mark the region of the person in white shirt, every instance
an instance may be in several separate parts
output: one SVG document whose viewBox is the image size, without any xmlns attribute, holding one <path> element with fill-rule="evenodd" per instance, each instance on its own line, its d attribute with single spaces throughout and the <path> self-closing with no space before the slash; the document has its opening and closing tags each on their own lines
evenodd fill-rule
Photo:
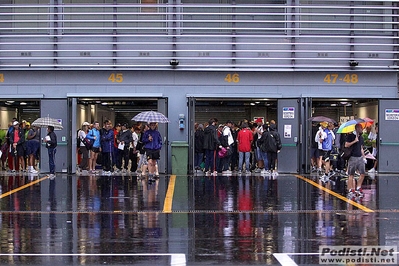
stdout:
<svg viewBox="0 0 399 266">
<path fill-rule="evenodd" d="M 131 173 L 135 173 L 137 171 L 138 161 L 138 155 L 139 151 L 136 149 L 139 138 L 140 127 L 138 126 L 132 126 L 131 129 L 132 133 L 132 137 L 133 141 L 130 143 L 129 156 L 129 160 L 131 161 L 130 166 L 130 171 Z"/>
<path fill-rule="evenodd" d="M 323 141 L 327 138 L 327 134 L 324 131 L 325 128 L 327 128 L 328 124 L 327 122 L 321 122 L 320 125 L 319 129 L 316 134 L 315 137 L 315 141 L 318 145 L 319 155 L 319 157 L 317 161 L 318 167 L 317 171 L 321 174 L 323 172 L 322 170 L 323 154 L 324 154 L 322 146 Z"/>
<path fill-rule="evenodd" d="M 226 156 L 222 158 L 221 159 L 222 174 L 230 174 L 233 172 L 229 169 L 230 167 L 231 158 L 232 152 L 232 146 L 234 143 L 234 139 L 231 130 L 232 125 L 233 127 L 233 122 L 230 120 L 228 120 L 223 128 L 222 133 L 223 137 L 221 141 L 222 146 L 224 146 L 228 151 Z"/>
</svg>

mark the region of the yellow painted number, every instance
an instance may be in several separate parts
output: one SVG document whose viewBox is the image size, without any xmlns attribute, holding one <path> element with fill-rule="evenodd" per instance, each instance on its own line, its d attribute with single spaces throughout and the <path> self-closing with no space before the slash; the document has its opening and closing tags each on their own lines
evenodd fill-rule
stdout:
<svg viewBox="0 0 399 266">
<path fill-rule="evenodd" d="M 1 83 L 4 82 L 4 74 L 0 73 L 0 81 Z"/>
<path fill-rule="evenodd" d="M 229 83 L 233 82 L 234 83 L 238 83 L 240 81 L 239 74 L 235 73 L 233 74 L 227 74 L 224 80 Z"/>
<path fill-rule="evenodd" d="M 342 81 L 348 83 L 354 84 L 358 83 L 358 75 L 356 74 L 345 74 L 343 78 L 342 77 L 340 78 L 338 74 L 327 74 L 324 79 L 324 83 L 325 82 L 329 84 L 334 84 L 338 82 L 338 81 Z"/>
<path fill-rule="evenodd" d="M 123 74 L 121 73 L 111 73 L 109 77 L 108 76 L 108 80 L 114 83 L 114 82 L 118 83 L 122 83 L 123 81 Z"/>
</svg>

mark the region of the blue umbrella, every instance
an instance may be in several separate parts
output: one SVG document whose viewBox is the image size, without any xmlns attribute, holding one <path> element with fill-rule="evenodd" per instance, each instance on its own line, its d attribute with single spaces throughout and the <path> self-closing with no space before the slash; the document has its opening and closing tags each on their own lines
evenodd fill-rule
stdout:
<svg viewBox="0 0 399 266">
<path fill-rule="evenodd" d="M 158 123 L 168 123 L 169 121 L 167 117 L 161 113 L 160 112 L 150 111 L 144 111 L 146 112 L 142 112 L 133 117 L 131 120 L 144 122 L 151 123 L 151 122 Z"/>
</svg>

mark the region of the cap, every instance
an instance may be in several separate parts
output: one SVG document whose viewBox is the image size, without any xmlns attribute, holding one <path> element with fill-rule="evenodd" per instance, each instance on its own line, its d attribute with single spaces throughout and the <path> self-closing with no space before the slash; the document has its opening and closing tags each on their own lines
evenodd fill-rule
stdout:
<svg viewBox="0 0 399 266">
<path fill-rule="evenodd" d="M 255 121 L 255 123 L 263 122 L 263 119 L 261 118 L 257 118 Z"/>
<path fill-rule="evenodd" d="M 91 123 L 84 121 L 86 122 L 83 122 L 82 126 L 89 126 L 90 124 Z"/>
<path fill-rule="evenodd" d="M 13 126 L 18 125 L 19 125 L 19 122 L 18 121 L 14 121 L 13 124 Z"/>
<path fill-rule="evenodd" d="M 219 124 L 218 128 L 219 127 L 224 127 L 224 125 L 223 124 Z"/>
<path fill-rule="evenodd" d="M 27 123 L 27 121 L 26 120 L 22 120 L 21 124 L 22 123 Z"/>
<path fill-rule="evenodd" d="M 116 127 L 120 127 L 121 125 L 122 124 L 118 123 L 117 122 Z"/>
<path fill-rule="evenodd" d="M 320 122 L 320 125 L 323 127 L 327 127 L 328 126 L 328 122 Z"/>
<path fill-rule="evenodd" d="M 30 126 L 30 122 L 26 122 L 26 126 Z"/>
<path fill-rule="evenodd" d="M 198 128 L 203 129 L 204 129 L 204 128 L 203 124 L 199 124 L 198 127 Z"/>
<path fill-rule="evenodd" d="M 128 124 L 126 123 L 122 123 L 122 127 L 123 126 L 127 128 L 128 126 Z"/>
</svg>

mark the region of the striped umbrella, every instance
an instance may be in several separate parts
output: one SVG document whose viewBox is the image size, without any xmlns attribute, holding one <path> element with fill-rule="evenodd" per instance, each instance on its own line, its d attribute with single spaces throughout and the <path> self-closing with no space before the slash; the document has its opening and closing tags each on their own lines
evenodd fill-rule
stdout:
<svg viewBox="0 0 399 266">
<path fill-rule="evenodd" d="M 53 126 L 55 130 L 62 130 L 63 128 L 63 127 L 59 121 L 57 119 L 51 118 L 47 116 L 48 117 L 43 117 L 36 119 L 33 123 L 32 121 L 31 126 L 36 126 L 44 128 L 49 126 Z"/>
<path fill-rule="evenodd" d="M 149 123 L 153 122 L 158 123 L 168 123 L 169 121 L 167 117 L 161 113 L 160 112 L 150 111 L 144 111 L 146 112 L 142 112 L 133 117 L 131 120 L 145 122 Z"/>
</svg>

